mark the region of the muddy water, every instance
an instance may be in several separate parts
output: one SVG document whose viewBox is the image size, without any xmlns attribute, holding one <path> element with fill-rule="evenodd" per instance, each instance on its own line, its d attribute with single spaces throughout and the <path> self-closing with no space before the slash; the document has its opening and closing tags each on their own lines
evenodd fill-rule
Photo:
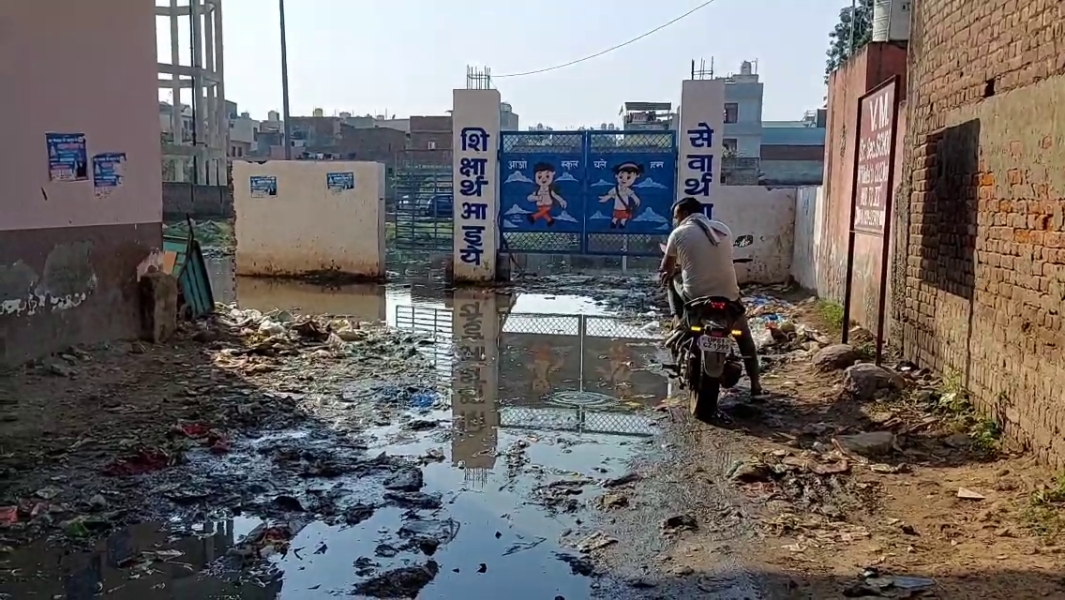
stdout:
<svg viewBox="0 0 1065 600">
<path fill-rule="evenodd" d="M 331 289 L 291 282 L 233 279 L 223 272 L 215 285 L 217 299 L 264 311 L 279 309 L 350 315 L 429 335 L 434 343 L 425 350 L 436 366 L 440 387 L 450 399 L 449 408 L 411 407 L 419 422 L 440 423 L 423 429 L 390 422 L 360 433 L 350 449 L 315 430 L 275 433 L 244 444 L 251 450 L 224 457 L 192 456 L 193 479 L 202 483 L 258 481 L 264 498 L 273 498 L 279 488 L 301 505 L 297 516 L 256 511 L 254 501 L 239 516 L 220 509 L 217 520 L 184 517 L 119 532 L 90 552 L 67 553 L 45 544 L 15 553 L 4 569 L 18 569 L 0 585 L 0 598 L 88 598 L 101 591 L 109 598 L 275 598 L 296 600 L 350 596 L 360 585 L 401 568 L 433 572 L 416 597 L 425 599 L 501 597 L 523 600 L 591 598 L 610 573 L 592 573 L 576 546 L 595 531 L 588 510 L 600 481 L 625 475 L 632 455 L 649 445 L 656 429 L 646 410 L 669 394 L 666 379 L 646 368 L 658 358 L 653 335 L 612 317 L 590 298 L 543 294 L 511 295 L 461 291 L 448 295 L 424 282 L 393 287 L 355 286 Z M 381 483 L 396 472 L 345 474 L 325 480 L 298 480 L 261 459 L 270 452 L 287 452 L 290 445 L 305 454 L 319 452 L 354 463 L 379 454 L 421 460 L 424 485 L 417 492 L 438 502 L 390 503 Z M 289 541 L 260 566 L 240 568 L 241 543 L 280 525 Z M 369 506 L 359 519 L 343 517 Z M 428 537 L 432 551 L 415 542 Z"/>
</svg>

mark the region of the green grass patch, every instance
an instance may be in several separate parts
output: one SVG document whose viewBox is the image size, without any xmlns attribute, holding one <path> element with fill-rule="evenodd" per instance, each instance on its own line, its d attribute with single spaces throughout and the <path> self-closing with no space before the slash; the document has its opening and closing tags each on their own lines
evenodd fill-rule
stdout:
<svg viewBox="0 0 1065 600">
<path fill-rule="evenodd" d="M 964 387 L 961 373 L 952 370 L 946 373 L 936 391 L 934 408 L 937 413 L 949 418 L 955 430 L 960 433 L 966 433 L 970 438 L 973 450 L 990 455 L 997 453 L 1001 449 L 1002 431 L 997 422 L 980 414 L 972 403 L 970 394 Z"/>
<path fill-rule="evenodd" d="M 844 313 L 843 306 L 836 302 L 825 299 L 819 299 L 817 302 L 817 311 L 819 315 L 824 321 L 837 330 L 842 330 Z"/>
<path fill-rule="evenodd" d="M 1032 493 L 1027 506 L 1024 511 L 1024 518 L 1030 528 L 1036 533 L 1045 538 L 1056 541 L 1065 531 L 1065 482 L 1065 473 L 1056 477 L 1049 486 Z"/>
</svg>

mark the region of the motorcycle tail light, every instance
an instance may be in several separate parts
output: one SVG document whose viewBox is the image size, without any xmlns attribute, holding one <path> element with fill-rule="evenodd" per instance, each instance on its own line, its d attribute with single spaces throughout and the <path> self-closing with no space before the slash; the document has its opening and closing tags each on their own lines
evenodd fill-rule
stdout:
<svg viewBox="0 0 1065 600">
<path fill-rule="evenodd" d="M 722 310 L 726 308 L 726 304 L 722 302 L 711 302 L 710 305 L 711 308 L 717 310 Z"/>
</svg>

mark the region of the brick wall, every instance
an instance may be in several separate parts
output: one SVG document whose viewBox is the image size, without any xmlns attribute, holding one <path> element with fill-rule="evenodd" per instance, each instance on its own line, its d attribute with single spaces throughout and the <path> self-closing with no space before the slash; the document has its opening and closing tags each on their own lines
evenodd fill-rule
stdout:
<svg viewBox="0 0 1065 600">
<path fill-rule="evenodd" d="M 410 147 L 414 149 L 423 150 L 433 149 L 438 150 L 452 149 L 452 118 L 448 116 L 412 116 L 410 122 Z"/>
<path fill-rule="evenodd" d="M 358 161 L 372 161 L 384 163 L 388 166 L 392 166 L 396 154 L 402 151 L 406 147 L 407 137 L 405 132 L 390 128 L 357 128 L 346 125 L 342 125 L 337 149 L 341 156 Z"/>
<path fill-rule="evenodd" d="M 900 235 L 896 238 L 893 288 L 894 337 L 907 356 L 925 366 L 959 373 L 981 407 L 998 418 L 1010 436 L 1057 464 L 1065 464 L 1065 401 L 1065 342 L 1061 314 L 1065 307 L 1065 126 L 1055 110 L 1065 92 L 1065 2 L 1049 0 L 986 0 L 979 2 L 924 0 L 914 5 L 910 58 L 905 170 L 895 218 Z"/>
</svg>

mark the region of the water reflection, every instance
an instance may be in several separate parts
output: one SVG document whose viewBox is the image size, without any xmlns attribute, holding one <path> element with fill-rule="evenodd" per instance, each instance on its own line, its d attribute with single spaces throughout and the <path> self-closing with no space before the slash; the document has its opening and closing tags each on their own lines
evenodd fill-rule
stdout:
<svg viewBox="0 0 1065 600">
<path fill-rule="evenodd" d="M 450 298 L 426 298 L 418 287 L 348 286 L 336 289 L 293 282 L 239 279 L 233 288 L 240 305 L 265 311 L 278 309 L 350 315 L 361 320 L 383 320 L 400 329 L 420 332 L 436 341 L 429 348 L 443 388 L 451 389 L 451 439 L 428 434 L 370 452 L 423 457 L 428 450 L 442 448 L 446 460 L 424 466 L 425 492 L 442 494 L 445 507 L 417 515 L 394 506 L 383 506 L 354 527 L 313 520 L 294 529 L 290 553 L 270 558 L 284 579 L 261 587 L 201 572 L 263 522 L 241 517 L 190 527 L 138 526 L 112 537 L 85 555 L 61 553 L 41 547 L 13 554 L 0 578 L 0 591 L 16 598 L 83 598 L 102 597 L 124 600 L 221 598 L 301 600 L 347 595 L 361 579 L 357 566 L 372 561 L 379 571 L 427 560 L 418 554 L 398 554 L 390 562 L 376 553 L 382 545 L 395 545 L 405 525 L 453 519 L 461 527 L 432 557 L 445 567 L 417 597 L 424 599 L 508 597 L 517 600 L 563 597 L 571 600 L 591 598 L 593 583 L 558 558 L 559 553 L 574 554 L 573 547 L 583 535 L 578 507 L 561 508 L 543 495 L 552 480 L 579 477 L 588 482 L 625 474 L 634 444 L 655 433 L 645 410 L 668 394 L 666 379 L 646 369 L 656 354 L 654 335 L 610 317 L 590 299 L 564 296 L 499 294 L 489 291 L 459 290 Z M 237 456 L 214 463 L 220 477 L 229 467 L 246 474 L 256 462 Z M 330 481 L 328 489 L 359 496 L 360 479 Z M 597 493 L 591 485 L 580 501 L 589 503 Z M 448 415 L 440 410 L 427 417 L 446 423 Z M 196 535 L 176 539 L 175 533 Z"/>
<path fill-rule="evenodd" d="M 201 571 L 226 553 L 262 522 L 257 519 L 236 517 L 186 526 L 163 528 L 156 524 L 139 524 L 121 530 L 99 542 L 91 552 L 58 552 L 45 540 L 10 555 L 0 573 L 0 597 L 21 598 L 62 598 L 66 600 L 85 600 L 102 597 L 117 600 L 143 600 L 147 598 L 216 598 L 237 597 L 250 600 L 267 600 L 276 598 L 281 589 L 281 583 L 241 586 L 220 577 L 207 575 Z"/>
</svg>

